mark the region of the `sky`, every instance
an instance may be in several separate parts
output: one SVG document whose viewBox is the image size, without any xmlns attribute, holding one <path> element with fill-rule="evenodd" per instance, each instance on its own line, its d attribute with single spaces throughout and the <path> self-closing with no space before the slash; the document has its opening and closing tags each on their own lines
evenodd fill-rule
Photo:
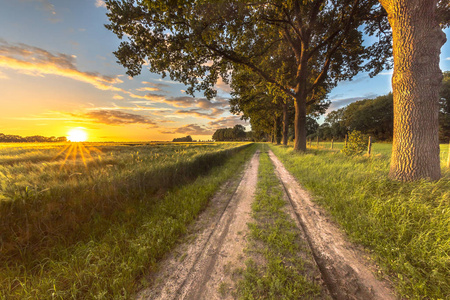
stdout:
<svg viewBox="0 0 450 300">
<path fill-rule="evenodd" d="M 0 133 L 27 136 L 33 135 L 56 136 L 66 136 L 71 129 L 80 128 L 87 132 L 90 141 L 163 141 L 189 135 L 198 140 L 209 140 L 217 128 L 231 127 L 236 124 L 249 125 L 229 112 L 230 87 L 222 82 L 217 84 L 218 96 L 210 102 L 200 92 L 194 98 L 186 94 L 184 85 L 150 72 L 144 67 L 142 74 L 133 78 L 126 75 L 126 69 L 117 63 L 113 53 L 118 47 L 120 40 L 103 26 L 109 22 L 106 16 L 107 10 L 102 0 L 0 0 Z M 384 71 L 372 79 L 365 73 L 358 74 L 352 81 L 342 82 L 330 93 L 329 98 L 332 102 L 329 111 L 342 107 L 355 101 L 387 94 L 391 89 L 392 71 Z M 450 70 L 450 41 L 441 48 L 441 70 Z M 450 29 L 444 32 L 450 38 Z"/>
</svg>

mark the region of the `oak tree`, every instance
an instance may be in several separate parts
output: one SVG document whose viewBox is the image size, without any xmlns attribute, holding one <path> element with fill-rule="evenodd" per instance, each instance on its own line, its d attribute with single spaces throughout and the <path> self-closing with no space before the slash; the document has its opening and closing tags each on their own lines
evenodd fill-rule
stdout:
<svg viewBox="0 0 450 300">
<path fill-rule="evenodd" d="M 128 69 L 128 74 L 132 76 L 139 74 L 143 64 L 148 61 L 150 71 L 166 75 L 189 86 L 187 92 L 192 95 L 197 91 L 203 91 L 208 98 L 213 97 L 216 93 L 214 86 L 220 75 L 227 83 L 234 66 L 239 65 L 258 75 L 268 84 L 294 99 L 295 113 L 295 150 L 306 150 L 306 120 L 307 106 L 323 88 L 328 89 L 339 81 L 351 78 L 361 70 L 371 68 L 373 74 L 381 70 L 390 54 L 389 39 L 381 37 L 374 45 L 365 48 L 360 29 L 365 26 L 366 33 L 371 34 L 382 32 L 386 27 L 383 11 L 376 0 L 352 0 L 330 1 L 323 0 L 257 1 L 220 0 L 216 1 L 195 0 L 191 1 L 175 0 L 106 0 L 111 23 L 106 26 L 121 38 L 127 35 L 128 41 L 122 43 L 115 53 L 120 63 Z M 276 68 L 266 68 L 281 53 L 287 53 L 287 57 L 294 57 L 293 63 L 286 62 L 277 72 L 271 72 Z"/>
<path fill-rule="evenodd" d="M 442 73 L 439 67 L 439 58 L 440 50 L 446 39 L 440 25 L 449 24 L 448 1 L 440 1 L 441 12 L 438 12 L 438 0 L 379 0 L 387 12 L 390 25 L 392 29 L 393 41 L 394 71 L 392 81 L 392 85 L 394 101 L 394 123 L 393 146 L 390 170 L 390 177 L 395 180 L 410 181 L 426 178 L 436 180 L 441 176 L 439 152 L 438 125 L 439 101 L 439 90 L 442 77 Z M 447 14 L 440 13 L 447 10 Z"/>
</svg>

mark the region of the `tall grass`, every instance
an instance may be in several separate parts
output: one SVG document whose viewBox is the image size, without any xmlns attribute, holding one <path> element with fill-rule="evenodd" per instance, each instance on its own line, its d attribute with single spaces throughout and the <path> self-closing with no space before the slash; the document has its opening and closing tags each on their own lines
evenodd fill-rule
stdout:
<svg viewBox="0 0 450 300">
<path fill-rule="evenodd" d="M 395 182 L 388 179 L 389 161 L 388 144 L 375 144 L 381 148 L 381 154 L 370 157 L 357 157 L 351 158 L 332 151 L 311 150 L 306 154 L 297 154 L 289 147 L 270 147 L 305 188 L 312 192 L 314 199 L 325 207 L 353 240 L 366 246 L 374 254 L 386 273 L 392 275 L 400 295 L 405 298 L 422 299 L 448 299 L 450 292 L 450 171 L 443 167 L 443 178 L 437 182 L 423 181 L 408 183 Z M 442 167 L 446 163 L 445 152 Z M 443 145 L 443 150 L 449 146 Z"/>
<path fill-rule="evenodd" d="M 109 145 L 107 150 L 101 151 L 103 159 L 92 163 L 92 168 L 76 161 L 70 166 L 58 164 L 30 165 L 14 164 L 2 170 L 8 170 L 5 180 L 11 180 L 15 187 L 6 186 L 2 191 L 6 199 L 0 203 L 1 226 L 10 230 L 0 232 L 2 239 L 0 277 L 0 298 L 24 299 L 81 298 L 91 299 L 130 298 L 140 285 L 138 279 L 155 267 L 159 258 L 171 248 L 186 227 L 204 207 L 208 200 L 224 180 L 235 174 L 249 156 L 253 148 L 243 144 L 199 145 L 167 145 L 136 148 L 130 153 L 130 147 Z M 45 183 L 49 190 L 37 185 L 43 174 L 38 171 L 45 168 L 49 177 Z M 35 172 L 25 184 L 19 177 L 28 167 Z"/>
</svg>

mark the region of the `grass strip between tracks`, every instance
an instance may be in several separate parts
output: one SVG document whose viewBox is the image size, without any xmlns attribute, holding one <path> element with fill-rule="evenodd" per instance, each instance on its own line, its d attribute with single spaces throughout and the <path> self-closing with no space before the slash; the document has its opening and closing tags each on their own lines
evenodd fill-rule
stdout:
<svg viewBox="0 0 450 300">
<path fill-rule="evenodd" d="M 236 271 L 242 279 L 238 283 L 237 296 L 242 299 L 324 299 L 321 287 L 315 280 L 320 274 L 313 262 L 313 258 L 307 243 L 300 235 L 300 230 L 285 210 L 287 203 L 283 196 L 283 191 L 280 183 L 274 172 L 274 168 L 266 152 L 262 151 L 260 158 L 257 189 L 254 202 L 252 206 L 254 222 L 249 224 L 250 232 L 249 244 L 246 252 L 251 256 L 246 262 L 245 270 Z M 267 146 L 263 144 L 262 149 L 267 150 Z"/>
<path fill-rule="evenodd" d="M 39 260 L 32 268 L 22 265 L 10 265 L 2 268 L 0 274 L 0 299 L 130 299 L 138 289 L 146 285 L 146 276 L 156 268 L 158 262 L 176 243 L 186 230 L 186 226 L 192 222 L 204 208 L 209 200 L 224 182 L 234 176 L 238 176 L 245 164 L 254 152 L 256 145 L 245 148 L 229 157 L 223 165 L 214 167 L 207 173 L 200 176 L 191 183 L 171 189 L 162 196 L 154 195 L 144 201 L 135 201 L 133 206 L 127 207 L 127 210 L 116 212 L 121 222 L 116 222 L 99 238 L 83 241 L 69 247 L 54 247 L 51 258 Z"/>
<path fill-rule="evenodd" d="M 426 180 L 409 183 L 394 182 L 388 179 L 389 161 L 387 156 L 371 157 L 349 157 L 329 151 L 309 151 L 305 154 L 295 153 L 291 147 L 269 145 L 272 150 L 290 172 L 299 180 L 300 184 L 311 192 L 314 200 L 326 208 L 346 232 L 352 240 L 365 246 L 373 252 L 385 271 L 394 277 L 397 289 L 401 297 L 417 299 L 449 299 L 450 289 L 450 171 L 443 169 L 443 178 L 435 183 Z"/>
</svg>

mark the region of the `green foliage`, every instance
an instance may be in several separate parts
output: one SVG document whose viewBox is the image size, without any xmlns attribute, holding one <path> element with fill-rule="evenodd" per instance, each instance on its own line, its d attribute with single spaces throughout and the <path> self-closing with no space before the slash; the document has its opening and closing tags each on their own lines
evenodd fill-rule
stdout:
<svg viewBox="0 0 450 300">
<path fill-rule="evenodd" d="M 393 96 L 391 92 L 387 95 L 378 97 L 374 99 L 366 99 L 354 102 L 345 107 L 330 113 L 325 120 L 327 126 L 321 130 L 323 137 L 329 139 L 333 137 L 338 138 L 343 138 L 347 131 L 357 130 L 363 132 L 362 133 L 370 135 L 378 140 L 392 140 L 393 132 Z"/>
<path fill-rule="evenodd" d="M 2 133 L 0 133 L 0 143 L 22 143 L 24 142 L 29 143 L 33 143 L 54 142 L 66 142 L 67 138 L 65 136 L 59 137 L 46 137 L 38 135 L 32 136 L 28 136 L 24 137 L 16 135 L 6 135 Z"/>
<path fill-rule="evenodd" d="M 450 208 L 450 170 L 443 168 L 443 176 L 438 182 L 420 181 L 409 183 L 400 183 L 389 180 L 389 144 L 375 144 L 374 154 L 381 148 L 386 155 L 375 155 L 370 159 L 363 157 L 356 157 L 349 159 L 343 155 L 329 151 L 316 151 L 312 154 L 296 155 L 290 148 L 270 147 L 300 183 L 312 193 L 314 199 L 328 210 L 352 240 L 366 246 L 375 256 L 384 274 L 391 275 L 401 299 L 447 299 L 450 294 L 450 266 L 448 258 L 450 251 Z M 442 145 L 441 166 L 446 164 L 448 145 Z"/>
<path fill-rule="evenodd" d="M 306 107 L 320 104 L 330 90 L 340 81 L 352 78 L 361 70 L 372 71 L 371 76 L 389 66 L 391 50 L 389 25 L 384 11 L 376 0 L 310 1 L 256 1 L 252 2 L 236 0 L 230 1 L 166 1 L 106 0 L 110 24 L 105 26 L 120 38 L 127 34 L 128 41 L 122 42 L 115 54 L 120 64 L 128 69 L 127 73 L 132 76 L 140 74 L 143 65 L 149 61 L 149 71 L 170 77 L 187 85 L 187 93 L 193 96 L 196 91 L 204 91 L 205 97 L 212 98 L 218 93 L 215 87 L 220 77 L 228 84 L 235 71 L 249 73 L 251 77 L 258 78 L 265 86 L 257 91 L 267 90 L 270 95 L 294 100 L 305 109 L 297 109 L 295 113 L 302 120 L 306 115 Z M 363 44 L 361 27 L 367 35 L 377 34 L 379 41 L 367 47 Z M 296 126 L 296 136 L 305 136 L 297 131 L 306 129 Z M 249 83 L 238 79 L 237 85 L 244 85 Z"/>
<path fill-rule="evenodd" d="M 225 128 L 217 129 L 214 133 L 212 137 L 213 140 L 218 141 L 242 141 L 247 140 L 249 139 L 251 134 L 246 132 L 245 131 L 245 127 L 241 125 L 237 124 L 232 128 Z"/>
<path fill-rule="evenodd" d="M 359 155 L 366 151 L 367 151 L 368 141 L 368 136 L 364 135 L 359 131 L 355 130 L 350 133 L 349 132 L 347 145 L 345 145 L 341 152 L 349 156 L 355 155 Z"/>
<path fill-rule="evenodd" d="M 167 252 L 186 229 L 186 225 L 194 219 L 223 181 L 237 174 L 254 149 L 243 143 L 211 144 L 121 144 L 112 143 L 108 144 L 85 144 L 91 155 L 84 164 L 79 153 L 74 160 L 64 161 L 65 154 L 57 156 L 65 147 L 38 144 L 31 146 L 5 146 L 0 149 L 2 163 L 0 167 L 1 180 L 0 227 L 10 229 L 1 231 L 0 280 L 0 299 L 45 299 L 60 298 L 93 299 L 97 298 L 118 299 L 130 299 L 139 286 L 139 279 L 155 268 L 157 261 Z M 47 159 L 35 164 L 18 160 L 19 156 L 31 151 L 39 151 L 41 145 L 42 156 L 48 153 Z"/>
<path fill-rule="evenodd" d="M 286 201 L 283 197 L 283 191 L 267 153 L 261 152 L 257 188 L 254 202 L 252 206 L 252 215 L 255 221 L 248 224 L 250 231 L 250 239 L 247 251 L 251 258 L 246 261 L 246 268 L 241 274 L 243 278 L 238 283 L 238 299 L 325 299 L 323 290 L 315 281 L 315 277 L 320 275 L 306 241 L 302 238 L 300 230 L 286 211 Z M 264 145 L 264 150 L 268 147 Z"/>
<path fill-rule="evenodd" d="M 443 75 L 444 75 L 440 91 L 440 99 L 439 122 L 439 138 L 441 142 L 446 142 L 446 143 L 450 142 L 450 71 L 446 71 Z"/>
<path fill-rule="evenodd" d="M 189 134 L 188 136 L 179 138 L 174 138 L 172 142 L 191 142 L 193 141 L 191 136 Z"/>
</svg>

